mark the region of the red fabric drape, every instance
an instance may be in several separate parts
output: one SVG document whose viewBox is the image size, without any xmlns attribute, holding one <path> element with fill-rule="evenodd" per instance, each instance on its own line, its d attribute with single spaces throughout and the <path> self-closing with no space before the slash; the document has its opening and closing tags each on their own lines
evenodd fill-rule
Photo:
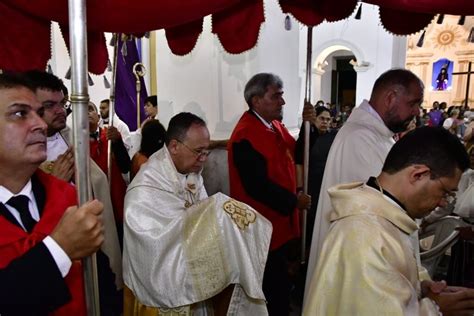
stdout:
<svg viewBox="0 0 474 316">
<path fill-rule="evenodd" d="M 352 14 L 358 2 L 357 0 L 341 0 L 337 1 L 331 0 L 321 0 L 317 1 L 311 0 L 280 0 L 280 3 L 283 13 L 290 13 L 299 21 L 307 25 L 315 26 L 324 21 L 325 20 L 333 22 L 346 18 Z"/>
<path fill-rule="evenodd" d="M 103 72 L 106 66 L 107 52 L 103 32 L 132 33 L 136 34 L 158 29 L 166 29 L 166 37 L 173 53 L 181 55 L 189 53 L 193 48 L 202 30 L 202 20 L 206 15 L 213 14 L 213 30 L 226 50 L 231 53 L 240 53 L 253 47 L 257 40 L 261 24 L 264 20 L 263 0 L 188 0 L 184 1 L 170 0 L 101 0 L 99 1 L 87 1 L 87 16 L 89 59 L 89 71 L 97 74 Z M 62 25 L 67 40 L 67 30 L 63 27 L 68 24 L 67 0 L 1 0 L 0 5 L 0 26 L 2 33 L 0 40 L 0 69 L 9 70 L 44 69 L 50 56 L 50 21 L 55 21 Z M 381 22 L 387 30 L 395 34 L 411 34 L 425 27 L 437 13 L 464 15 L 474 15 L 474 6 L 472 0 L 363 0 L 366 2 L 380 6 L 380 14 Z M 291 14 L 302 23 L 315 26 L 325 20 L 336 21 L 351 16 L 357 5 L 357 0 L 279 0 L 283 12 Z"/>
</svg>

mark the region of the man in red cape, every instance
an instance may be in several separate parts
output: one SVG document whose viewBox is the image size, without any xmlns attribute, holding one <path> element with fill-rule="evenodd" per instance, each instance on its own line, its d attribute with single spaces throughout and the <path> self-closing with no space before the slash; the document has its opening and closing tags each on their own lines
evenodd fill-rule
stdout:
<svg viewBox="0 0 474 316">
<path fill-rule="evenodd" d="M 46 159 L 46 124 L 40 117 L 42 108 L 28 82 L 22 76 L 10 74 L 0 74 L 0 315 L 86 315 L 84 284 L 80 259 L 93 253 L 98 250 L 103 241 L 103 226 L 101 218 L 103 207 L 99 201 L 90 201 L 77 209 L 75 189 L 69 184 L 38 170 L 38 166 Z"/>
<path fill-rule="evenodd" d="M 263 280 L 263 290 L 268 303 L 269 315 L 289 315 L 289 299 L 291 286 L 288 263 L 291 256 L 293 242 L 300 236 L 298 210 L 308 208 L 311 202 L 311 197 L 301 191 L 297 192 L 294 158 L 295 141 L 281 121 L 283 117 L 283 83 L 278 76 L 268 73 L 261 73 L 252 77 L 245 86 L 244 97 L 250 109 L 242 115 L 234 130 L 228 144 L 228 157 L 231 197 L 248 204 L 254 208 L 269 220 L 273 226 L 273 232 Z"/>
</svg>

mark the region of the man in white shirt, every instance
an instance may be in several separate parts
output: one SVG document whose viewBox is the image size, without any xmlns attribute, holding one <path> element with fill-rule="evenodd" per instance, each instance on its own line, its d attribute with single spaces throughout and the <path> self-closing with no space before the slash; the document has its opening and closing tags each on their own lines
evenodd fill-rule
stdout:
<svg viewBox="0 0 474 316">
<path fill-rule="evenodd" d="M 129 150 L 131 146 L 130 131 L 126 123 L 121 120 L 118 116 L 114 110 L 113 117 L 113 126 L 116 127 L 120 134 L 123 142 L 127 150 Z M 109 126 L 109 117 L 110 99 L 105 99 L 100 102 L 99 110 L 101 119 L 99 122 L 99 127 L 101 128 Z"/>
<path fill-rule="evenodd" d="M 16 75 L 0 74 L 0 274 L 0 315 L 26 315 L 47 313 L 59 309 L 78 315 L 85 309 L 83 293 L 79 292 L 73 285 L 82 280 L 82 270 L 77 260 L 93 253 L 99 249 L 103 241 L 101 214 L 103 209 L 102 204 L 97 201 L 91 201 L 79 208 L 73 206 L 76 202 L 75 191 L 72 186 L 38 170 L 38 166 L 46 159 L 46 125 L 37 112 L 42 113 L 42 105 L 38 102 L 32 89 L 24 78 Z M 59 191 L 63 193 L 62 199 L 56 199 L 51 195 Z"/>
</svg>

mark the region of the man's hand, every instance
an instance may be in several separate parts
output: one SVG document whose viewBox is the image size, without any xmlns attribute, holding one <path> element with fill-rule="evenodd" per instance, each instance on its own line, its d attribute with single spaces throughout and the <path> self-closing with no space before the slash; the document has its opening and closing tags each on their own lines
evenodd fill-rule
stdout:
<svg viewBox="0 0 474 316">
<path fill-rule="evenodd" d="M 311 196 L 306 194 L 302 192 L 299 192 L 297 195 L 297 203 L 296 207 L 301 210 L 305 209 L 309 209 L 309 208 L 311 205 Z"/>
<path fill-rule="evenodd" d="M 121 135 L 117 128 L 113 126 L 109 126 L 106 131 L 106 136 L 107 140 L 114 142 L 121 140 Z"/>
<path fill-rule="evenodd" d="M 421 285 L 424 295 L 435 301 L 443 315 L 448 316 L 452 315 L 469 316 L 474 313 L 474 289 L 472 289 L 461 287 L 451 287 L 446 285 L 446 282 L 423 281 Z"/>
<path fill-rule="evenodd" d="M 57 159 L 54 163 L 51 172 L 52 175 L 67 182 L 71 181 L 74 174 L 74 158 L 71 146 L 63 154 L 59 155 Z"/>
<path fill-rule="evenodd" d="M 316 119 L 316 113 L 313 105 L 309 102 L 305 102 L 302 115 L 303 119 L 303 121 L 309 121 L 309 122 L 314 124 Z"/>
<path fill-rule="evenodd" d="M 78 208 L 76 206 L 68 208 L 65 212 L 60 221 L 52 233 L 51 236 L 72 260 L 80 259 L 96 252 L 100 247 L 104 240 L 102 217 L 103 204 L 97 200 L 93 200 Z"/>
</svg>

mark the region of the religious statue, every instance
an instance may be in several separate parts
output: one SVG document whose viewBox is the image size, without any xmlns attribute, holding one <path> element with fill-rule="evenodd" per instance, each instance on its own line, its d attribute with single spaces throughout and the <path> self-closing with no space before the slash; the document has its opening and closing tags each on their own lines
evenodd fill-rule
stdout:
<svg viewBox="0 0 474 316">
<path fill-rule="evenodd" d="M 447 72 L 447 67 L 445 67 L 443 66 L 440 71 L 437 77 L 436 82 L 436 90 L 443 91 L 447 89 L 448 84 L 448 80 L 449 76 Z"/>
</svg>

